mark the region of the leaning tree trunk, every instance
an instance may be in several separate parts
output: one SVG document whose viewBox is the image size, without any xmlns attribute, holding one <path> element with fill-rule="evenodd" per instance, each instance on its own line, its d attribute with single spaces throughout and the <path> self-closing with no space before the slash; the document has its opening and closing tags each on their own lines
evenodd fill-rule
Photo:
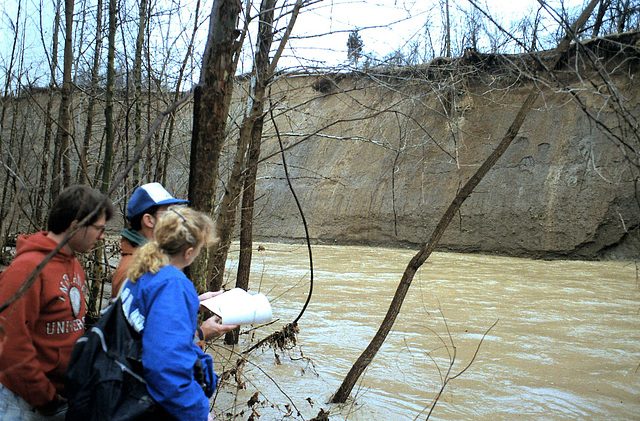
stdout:
<svg viewBox="0 0 640 421">
<path fill-rule="evenodd" d="M 269 54 L 273 39 L 273 19 L 276 0 L 262 0 L 261 6 L 256 54 L 254 60 L 253 81 L 249 99 L 252 103 L 251 112 L 243 121 L 240 132 L 237 153 L 229 185 L 233 189 L 227 189 L 224 196 L 218 220 L 218 232 L 222 233 L 220 244 L 214 255 L 214 263 L 219 270 L 215 272 L 219 275 L 212 282 L 222 283 L 225 265 L 231 241 L 231 235 L 234 227 L 237 205 L 242 195 L 241 217 L 240 250 L 236 287 L 248 290 L 252 248 L 253 203 L 255 195 L 255 183 L 263 125 L 263 115 L 265 90 L 270 77 L 267 73 L 269 66 Z M 225 335 L 225 344 L 237 344 L 239 336 L 239 327 Z"/>
<path fill-rule="evenodd" d="M 395 321 L 416 272 L 434 250 L 443 234 L 454 216 L 466 199 L 507 149 L 519 131 L 527 115 L 532 108 L 539 95 L 539 89 L 534 85 L 507 132 L 500 143 L 458 193 L 436 226 L 429 240 L 410 261 L 402 277 L 383 322 L 370 343 L 357 360 L 330 401 L 336 403 L 344 403 L 350 394 L 360 376 L 373 359 L 385 340 Z M 560 43 L 556 51 L 555 62 L 549 67 L 552 71 L 560 61 L 561 55 L 567 49 L 577 30 L 583 26 L 599 0 L 592 0 Z"/>
<path fill-rule="evenodd" d="M 594 38 L 598 36 L 601 28 L 606 11 L 610 7 L 611 0 L 600 0 L 600 4 L 593 27 L 591 37 Z"/>
<path fill-rule="evenodd" d="M 236 23 L 242 7 L 240 0 L 214 0 L 211 13 L 209 33 L 203 60 L 203 66 L 199 84 L 194 91 L 194 114 L 190 162 L 189 189 L 188 197 L 191 205 L 198 210 L 213 214 L 215 203 L 219 158 L 225 139 L 226 125 L 233 89 L 233 80 L 235 72 L 235 57 L 240 47 L 236 42 Z M 190 276 L 197 290 L 201 292 L 207 290 L 212 268 L 212 254 L 215 250 L 209 249 L 202 253 L 190 268 Z"/>
</svg>

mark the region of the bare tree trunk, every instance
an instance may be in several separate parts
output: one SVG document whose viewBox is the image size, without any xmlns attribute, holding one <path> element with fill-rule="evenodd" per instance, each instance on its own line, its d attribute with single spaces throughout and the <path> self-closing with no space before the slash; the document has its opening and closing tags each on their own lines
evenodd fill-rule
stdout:
<svg viewBox="0 0 640 421">
<path fill-rule="evenodd" d="M 134 86 L 135 94 L 134 99 L 135 103 L 134 108 L 134 146 L 137 151 L 141 143 L 142 133 L 141 121 L 142 113 L 141 101 L 142 99 L 142 52 L 144 43 L 147 20 L 147 16 L 148 0 L 140 0 L 139 11 L 139 21 L 137 38 L 136 42 L 135 59 L 133 68 Z M 133 166 L 132 179 L 134 185 L 140 184 L 140 165 L 137 161 Z"/>
<path fill-rule="evenodd" d="M 142 168 L 143 168 L 140 179 L 142 181 L 156 181 L 150 179 L 152 172 L 153 157 L 154 151 L 159 151 L 163 136 L 159 133 L 160 130 L 154 134 L 154 142 L 150 142 L 149 146 L 146 149 L 146 159 Z M 152 104 L 154 97 L 157 98 L 161 95 L 161 90 L 159 89 L 152 94 L 152 90 L 154 85 L 152 76 L 150 71 L 146 73 L 147 87 L 147 100 L 145 104 L 146 117 L 147 124 L 146 131 L 149 132 L 149 124 L 151 121 L 151 114 Z M 150 56 L 146 53 L 148 69 L 151 69 Z"/>
<path fill-rule="evenodd" d="M 245 116 L 240 128 L 235 160 L 220 208 L 217 220 L 217 231 L 220 241 L 214 256 L 213 262 L 215 269 L 213 280 L 214 288 L 222 285 L 224 270 L 231 242 L 232 233 L 234 228 L 237 208 L 240 199 L 246 165 L 246 159 L 248 147 L 254 132 L 254 123 L 263 115 L 264 107 L 265 90 L 270 77 L 267 73 L 269 66 L 269 54 L 273 38 L 273 20 L 275 0 L 262 0 L 256 52 L 250 93 L 248 99 L 251 104 L 249 114 Z"/>
<path fill-rule="evenodd" d="M 451 57 L 451 28 L 450 23 L 449 4 L 449 0 L 445 0 L 445 13 L 446 17 L 445 36 L 445 56 L 447 57 Z"/>
<path fill-rule="evenodd" d="M 236 287 L 248 290 L 251 267 L 253 247 L 253 229 L 254 207 L 256 184 L 261 145 L 264 117 L 262 116 L 255 122 L 250 142 L 247 161 L 247 167 L 243 183 L 243 190 L 240 227 L 240 246 L 238 267 L 236 283 Z M 237 344 L 239 339 L 239 327 L 226 334 L 225 339 L 225 343 L 229 345 Z"/>
<path fill-rule="evenodd" d="M 189 191 L 188 196 L 191 206 L 202 211 L 213 214 L 216 195 L 216 187 L 218 172 L 219 155 L 225 140 L 227 118 L 232 94 L 235 71 L 234 59 L 240 48 L 235 42 L 237 20 L 242 7 L 240 0 L 214 0 L 211 13 L 209 33 L 203 60 L 203 66 L 199 84 L 194 93 L 194 114 L 190 162 Z M 202 253 L 190 268 L 191 279 L 198 290 L 203 292 L 208 287 L 211 271 L 211 256 L 214 250 L 210 249 Z"/>
<path fill-rule="evenodd" d="M 255 203 L 254 204 L 259 159 L 261 147 L 262 133 L 264 118 L 260 117 L 254 125 L 249 148 L 246 174 L 244 178 L 244 183 L 241 213 L 240 247 L 238 268 L 236 286 L 244 289 L 248 289 L 251 264 L 252 260 L 253 238 L 253 222 Z"/>
<path fill-rule="evenodd" d="M 5 84 L 3 92 L 3 98 L 8 98 L 12 79 L 13 68 L 16 58 L 16 49 L 18 41 L 18 36 L 20 32 L 20 26 L 22 2 L 18 1 L 15 23 L 16 25 L 12 42 L 11 54 L 9 58 L 9 65 L 5 73 Z M 2 107 L 0 113 L 0 137 L 2 137 L 6 112 L 6 101 L 0 101 Z M 2 222 L 0 219 L 0 225 Z"/>
<path fill-rule="evenodd" d="M 11 120 L 11 124 L 8 142 L 3 142 L 7 150 L 7 156 L 12 156 L 12 160 L 15 164 L 15 168 L 6 167 L 7 171 L 4 187 L 2 201 L 3 207 L 0 213 L 2 220 L 0 227 L 0 235 L 2 238 L 3 245 L 14 221 L 17 209 L 21 206 L 18 185 L 19 176 L 16 174 L 25 174 L 25 169 L 23 163 L 23 159 L 27 154 L 24 149 L 26 138 L 26 124 L 22 123 L 22 127 L 20 127 L 20 119 L 18 107 L 14 106 Z M 20 84 L 20 76 L 18 76 L 18 84 Z M 33 225 L 37 225 L 31 221 Z"/>
<path fill-rule="evenodd" d="M 167 170 L 169 163 L 171 145 L 175 128 L 175 116 L 173 113 L 170 117 L 168 134 L 166 140 L 163 144 L 158 152 L 158 162 L 156 166 L 156 170 L 154 180 L 161 180 L 162 185 L 166 184 Z M 199 0 L 196 3 L 196 8 L 193 20 L 194 24 L 189 44 L 184 59 L 180 68 L 175 90 L 174 102 L 178 102 L 185 72 L 190 59 L 191 59 L 196 35 L 199 25 L 201 1 Z"/>
<path fill-rule="evenodd" d="M 620 0 L 619 5 L 620 3 L 620 7 L 617 25 L 617 33 L 621 33 L 625 31 L 626 25 L 629 15 L 629 4 L 630 0 Z"/>
<path fill-rule="evenodd" d="M 594 24 L 592 34 L 592 39 L 598 36 L 601 28 L 606 11 L 609 7 L 611 3 L 611 0 L 601 0 L 600 3 Z"/>
<path fill-rule="evenodd" d="M 334 403 L 344 403 L 350 394 L 360 376 L 373 359 L 384 342 L 396 319 L 416 272 L 431 254 L 454 216 L 466 199 L 507 149 L 517 134 L 524 121 L 540 94 L 539 89 L 534 85 L 511 125 L 500 143 L 458 193 L 436 226 L 429 240 L 411 260 L 405 270 L 387 313 L 381 325 L 371 342 L 356 361 L 331 400 Z M 553 71 L 560 59 L 563 52 L 568 48 L 571 41 L 579 29 L 583 27 L 599 0 L 592 0 L 560 43 L 556 51 L 555 61 L 549 68 Z"/>
<path fill-rule="evenodd" d="M 274 34 L 273 23 L 273 17 L 276 0 L 262 0 L 255 60 L 250 93 L 248 99 L 251 105 L 247 114 L 241 124 L 236 154 L 231 174 L 220 208 L 217 220 L 217 231 L 221 242 L 213 254 L 213 277 L 212 284 L 213 290 L 217 289 L 222 285 L 224 270 L 233 232 L 238 204 L 240 200 L 246 163 L 247 150 L 251 139 L 254 134 L 254 126 L 264 113 L 264 105 L 266 88 L 272 76 L 283 49 L 294 26 L 302 4 L 302 0 L 298 0 L 293 9 L 289 23 L 271 63 L 268 61 Z"/>
<path fill-rule="evenodd" d="M 17 168 L 12 168 L 5 166 L 6 175 L 4 181 L 0 213 L 1 220 L 0 229 L 0 235 L 2 238 L 3 247 L 13 219 L 18 201 L 16 180 L 17 178 L 16 173 L 23 173 L 23 168 L 21 168 L 21 160 L 23 155 L 24 133 L 22 135 L 18 134 L 18 109 L 14 105 L 8 139 L 1 144 L 6 148 L 6 156 L 12 156 L 18 158 Z"/>
<path fill-rule="evenodd" d="M 106 90 L 105 119 L 105 139 L 103 165 L 102 176 L 101 191 L 106 192 L 109 188 L 112 169 L 114 135 L 113 118 L 114 96 L 115 74 L 114 64 L 115 58 L 116 15 L 117 11 L 117 5 L 116 0 L 109 0 L 109 11 L 108 44 L 107 75 Z"/>
<path fill-rule="evenodd" d="M 538 31 L 540 23 L 540 8 L 538 8 L 536 12 L 532 26 L 531 46 L 531 50 L 529 51 L 536 51 L 538 42 Z"/>
<path fill-rule="evenodd" d="M 100 91 L 97 86 L 99 74 L 101 52 L 102 50 L 103 0 L 98 0 L 97 6 L 96 25 L 96 38 L 95 47 L 91 72 L 91 86 L 89 90 L 90 95 L 87 110 L 87 117 L 82 149 L 81 171 L 78 178 L 88 179 L 88 167 L 86 159 L 86 155 L 91 141 L 93 126 L 93 114 L 98 95 Z M 87 288 L 88 292 L 87 297 L 88 306 L 87 317 L 89 321 L 97 320 L 99 316 L 101 307 L 100 295 L 106 273 L 103 264 L 105 260 L 104 248 L 104 244 L 101 244 L 94 250 L 93 257 L 95 264 L 89 266 L 90 272 L 88 277 Z M 101 184 L 102 191 L 106 192 L 109 186 L 105 185 L 103 180 Z"/>
<path fill-rule="evenodd" d="M 14 200 L 9 201 L 7 196 L 8 192 L 8 183 L 12 176 L 9 168 L 5 168 L 5 179 L 2 194 L 2 198 L 0 202 L 0 253 L 4 253 L 6 242 L 6 231 L 8 230 L 6 219 L 10 212 L 6 202 L 12 203 L 12 207 L 16 205 Z M 21 9 L 22 3 L 18 1 L 18 8 L 16 14 L 16 26 L 13 39 L 11 55 L 9 59 L 9 65 L 5 74 L 5 82 L 3 98 L 8 98 L 12 79 L 13 68 L 16 58 L 16 49 L 18 38 L 21 16 Z M 4 132 L 6 109 L 5 105 L 7 101 L 0 101 L 2 108 L 0 114 L 0 137 L 2 141 L 0 145 L 9 149 L 11 143 L 7 141 Z"/>
<path fill-rule="evenodd" d="M 102 31 L 103 9 L 103 0 L 98 0 L 97 4 L 96 25 L 96 36 L 95 47 L 91 72 L 91 85 L 89 89 L 89 98 L 86 111 L 87 117 L 84 133 L 83 142 L 81 150 L 81 160 L 78 172 L 77 182 L 81 184 L 85 183 L 89 177 L 88 173 L 87 154 L 92 136 L 93 124 L 93 115 L 95 106 L 97 102 L 97 96 L 99 92 L 98 85 L 98 81 L 100 66 L 100 61 L 102 46 Z"/>
<path fill-rule="evenodd" d="M 60 174 L 60 162 L 56 162 L 55 153 L 53 159 L 53 169 L 50 183 L 49 180 L 49 165 L 51 150 L 51 142 L 53 131 L 53 117 L 52 119 L 54 95 L 57 86 L 56 81 L 56 71 L 58 64 L 58 46 L 60 11 L 60 0 L 57 0 L 54 20 L 53 33 L 52 50 L 50 66 L 50 77 L 47 102 L 45 114 L 45 129 L 43 139 L 42 159 L 41 163 L 40 178 L 37 195 L 36 194 L 35 218 L 43 228 L 45 224 L 45 216 L 44 209 L 48 208 L 44 204 L 48 188 L 50 187 L 49 193 L 52 201 L 57 196 L 60 190 L 60 180 L 55 174 Z"/>
<path fill-rule="evenodd" d="M 101 192 L 105 194 L 109 191 L 112 168 L 113 152 L 113 95 L 115 80 L 114 64 L 115 54 L 116 10 L 116 0 L 109 0 L 109 25 L 108 36 L 109 40 L 108 53 L 107 76 L 105 116 L 105 126 L 106 136 L 104 148 L 104 155 L 102 168 Z M 103 248 L 103 244 L 95 249 L 93 254 L 95 263 L 92 268 L 90 279 L 87 287 L 88 291 L 87 298 L 87 316 L 89 320 L 95 320 L 99 315 L 99 302 L 100 286 L 104 277 L 103 265 L 101 263 L 104 255 Z"/>
<path fill-rule="evenodd" d="M 71 183 L 71 176 L 69 146 L 70 128 L 70 107 L 72 91 L 73 44 L 73 24 L 74 0 L 65 0 L 65 39 L 64 50 L 63 79 L 57 126 L 57 131 L 55 141 L 55 162 L 61 162 L 62 176 L 62 186 L 67 188 Z"/>
<path fill-rule="evenodd" d="M 61 0 L 56 0 L 56 7 L 54 21 L 51 62 L 50 67 L 51 77 L 49 87 L 49 101 L 47 105 L 47 126 L 45 130 L 45 144 L 47 147 L 43 153 L 47 153 L 49 149 L 53 130 L 53 121 L 52 116 L 54 93 L 57 87 L 56 80 L 56 71 L 58 63 L 58 43 L 60 27 L 60 18 Z M 53 201 L 58 196 L 62 182 L 59 176 L 61 172 L 61 156 L 55 146 L 54 148 L 50 196 L 50 200 Z M 45 183 L 40 187 L 45 189 Z M 46 158 L 43 165 L 46 165 Z M 45 172 L 43 167 L 43 174 Z"/>
</svg>

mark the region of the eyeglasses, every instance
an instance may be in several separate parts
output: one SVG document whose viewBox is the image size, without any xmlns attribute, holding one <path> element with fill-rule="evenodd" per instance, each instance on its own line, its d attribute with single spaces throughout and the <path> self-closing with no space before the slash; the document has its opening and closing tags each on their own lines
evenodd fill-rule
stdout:
<svg viewBox="0 0 640 421">
<path fill-rule="evenodd" d="M 100 235 L 104 233 L 106 230 L 106 225 L 101 225 L 103 226 L 92 224 L 89 225 L 91 226 L 97 230 L 100 234 Z"/>
</svg>

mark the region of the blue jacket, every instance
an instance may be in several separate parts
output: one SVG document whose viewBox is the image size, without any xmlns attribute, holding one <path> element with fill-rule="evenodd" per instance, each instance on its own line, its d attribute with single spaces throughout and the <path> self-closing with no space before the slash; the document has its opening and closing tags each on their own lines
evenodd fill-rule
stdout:
<svg viewBox="0 0 640 421">
<path fill-rule="evenodd" d="M 193 285 L 183 272 L 173 266 L 164 266 L 157 274 L 147 273 L 134 283 L 126 281 L 120 294 L 125 315 L 134 329 L 142 334 L 142 363 L 149 393 L 171 416 L 181 421 L 206 421 L 209 413 L 209 398 L 215 389 L 217 381 L 211 357 L 203 352 L 193 341 L 197 326 L 197 313 L 199 306 L 199 300 Z M 194 369 L 197 360 L 201 360 L 207 387 L 206 393 L 196 379 Z"/>
</svg>

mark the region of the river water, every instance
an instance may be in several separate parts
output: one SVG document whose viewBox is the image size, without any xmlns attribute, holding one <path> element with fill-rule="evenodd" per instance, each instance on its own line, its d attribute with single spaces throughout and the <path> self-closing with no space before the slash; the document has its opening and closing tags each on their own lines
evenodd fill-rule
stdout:
<svg viewBox="0 0 640 421">
<path fill-rule="evenodd" d="M 311 302 L 300 320 L 296 346 L 287 350 L 259 349 L 249 354 L 239 377 L 245 388 L 237 394 L 235 380 L 224 381 L 213 404 L 217 419 L 248 419 L 251 410 L 246 403 L 256 391 L 260 402 L 253 406 L 260 420 L 311 419 L 321 410 L 330 411 L 330 420 L 403 420 L 424 419 L 441 420 L 573 420 L 577 419 L 640 420 L 640 287 L 635 262 L 545 261 L 449 253 L 434 253 L 417 273 L 399 315 L 388 338 L 352 392 L 347 404 L 326 404 L 358 357 L 370 342 L 383 319 L 405 267 L 416 251 L 378 248 L 337 246 L 313 246 L 314 278 Z M 228 370 L 248 346 L 292 321 L 301 310 L 309 290 L 310 274 L 307 246 L 264 243 L 265 250 L 255 253 L 250 290 L 264 292 L 271 300 L 275 323 L 251 332 L 245 328 L 238 347 L 224 347 L 219 340 L 213 344 L 217 373 Z M 237 256 L 230 256 L 228 273 L 235 273 Z"/>
</svg>

